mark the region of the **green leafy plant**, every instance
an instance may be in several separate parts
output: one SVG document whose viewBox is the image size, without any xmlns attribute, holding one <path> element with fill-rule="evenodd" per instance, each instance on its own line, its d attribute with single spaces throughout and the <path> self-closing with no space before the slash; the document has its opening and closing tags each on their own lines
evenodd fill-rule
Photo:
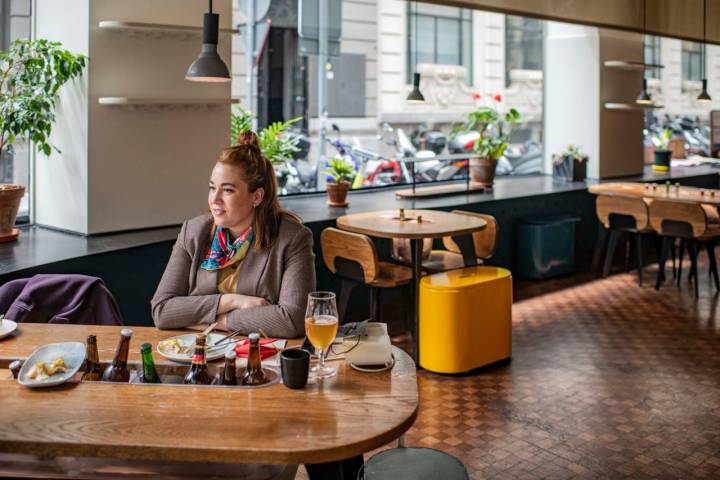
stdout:
<svg viewBox="0 0 720 480">
<path fill-rule="evenodd" d="M 328 162 L 328 167 L 324 171 L 325 174 L 330 175 L 335 183 L 347 182 L 351 182 L 354 178 L 356 174 L 355 170 L 351 164 L 343 159 L 335 157 Z"/>
<path fill-rule="evenodd" d="M 672 129 L 664 129 L 653 138 L 653 142 L 655 146 L 656 151 L 670 151 L 669 144 L 670 140 L 673 134 Z"/>
<path fill-rule="evenodd" d="M 457 130 L 465 132 L 475 130 L 479 132 L 480 136 L 474 145 L 473 151 L 482 157 L 497 160 L 503 155 L 507 147 L 512 126 L 520 120 L 520 114 L 516 109 L 512 108 L 504 114 L 491 107 L 482 107 L 467 114 L 467 122 Z"/>
<path fill-rule="evenodd" d="M 553 154 L 552 159 L 554 164 L 558 164 L 563 162 L 566 157 L 571 157 L 573 160 L 581 162 L 585 161 L 589 158 L 582 152 L 582 150 L 580 146 L 569 144 L 566 149 L 558 154 Z"/>
<path fill-rule="evenodd" d="M 29 41 L 20 39 L 13 42 L 7 51 L 0 53 L 0 151 L 7 149 L 11 154 L 14 142 L 20 138 L 32 141 L 38 149 L 46 155 L 50 155 L 53 149 L 60 152 L 49 140 L 55 118 L 55 109 L 58 91 L 62 85 L 81 74 L 87 62 L 87 57 L 80 54 L 76 55 L 62 48 L 61 43 L 41 39 Z"/>
<path fill-rule="evenodd" d="M 281 163 L 292 158 L 293 153 L 299 151 L 298 144 L 299 140 L 297 137 L 285 135 L 286 131 L 294 124 L 301 120 L 303 117 L 297 117 L 287 121 L 281 122 L 274 122 L 263 129 L 259 132 L 258 137 L 260 148 L 264 155 L 273 163 Z M 231 143 L 236 143 L 239 135 L 251 129 L 252 113 L 239 108 L 231 114 Z"/>
</svg>

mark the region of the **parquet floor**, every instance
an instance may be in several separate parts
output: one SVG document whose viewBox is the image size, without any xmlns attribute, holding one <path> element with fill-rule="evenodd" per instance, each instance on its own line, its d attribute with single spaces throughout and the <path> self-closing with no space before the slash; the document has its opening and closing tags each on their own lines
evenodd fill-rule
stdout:
<svg viewBox="0 0 720 480">
<path fill-rule="evenodd" d="M 419 372 L 420 408 L 419 418 L 406 436 L 407 445 L 432 447 L 451 453 L 464 462 L 472 479 L 660 478 L 720 478 L 720 321 L 717 317 L 718 298 L 709 281 L 706 267 L 700 270 L 700 298 L 696 300 L 684 278 L 680 289 L 667 283 L 658 293 L 651 285 L 656 270 L 646 268 L 646 286 L 639 288 L 635 274 L 622 274 L 521 301 L 513 306 L 513 362 L 460 378 Z M 307 478 L 302 467 L 297 478 Z"/>
</svg>

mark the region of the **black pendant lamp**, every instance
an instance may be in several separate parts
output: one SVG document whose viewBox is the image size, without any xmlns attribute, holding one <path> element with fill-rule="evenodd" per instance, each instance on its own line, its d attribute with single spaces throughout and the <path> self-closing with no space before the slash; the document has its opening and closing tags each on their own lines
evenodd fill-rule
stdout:
<svg viewBox="0 0 720 480">
<path fill-rule="evenodd" d="M 413 78 L 413 89 L 407 97 L 406 100 L 411 103 L 421 103 L 425 102 L 425 98 L 420 91 L 419 85 L 420 85 L 421 74 L 417 71 L 418 47 L 418 21 L 417 0 L 415 3 L 415 26 L 414 30 L 415 38 L 415 70 Z"/>
<path fill-rule="evenodd" d="M 646 28 L 646 4 L 645 0 L 643 0 L 643 65 L 643 75 L 642 90 L 640 94 L 636 99 L 636 103 L 642 105 L 650 105 L 654 102 L 648 92 L 647 85 L 647 80 L 645 76 L 646 71 L 645 62 L 645 50 Z"/>
<path fill-rule="evenodd" d="M 707 90 L 707 81 L 705 69 L 706 57 L 706 20 L 707 22 L 706 0 L 703 0 L 703 34 L 702 57 L 702 65 L 701 63 L 703 77 L 702 80 L 702 89 L 696 100 L 704 103 L 711 102 L 712 100 Z"/>
<path fill-rule="evenodd" d="M 218 54 L 217 49 L 219 30 L 219 15 L 212 12 L 212 0 L 209 0 L 209 12 L 204 14 L 203 19 L 202 46 L 201 52 L 197 58 L 190 66 L 185 76 L 186 80 L 198 82 L 228 82 L 232 80 L 226 65 Z"/>
</svg>

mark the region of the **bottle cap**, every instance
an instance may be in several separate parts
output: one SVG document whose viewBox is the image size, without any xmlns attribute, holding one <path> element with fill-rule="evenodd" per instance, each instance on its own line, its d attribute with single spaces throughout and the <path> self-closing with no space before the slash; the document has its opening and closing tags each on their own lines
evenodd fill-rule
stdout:
<svg viewBox="0 0 720 480">
<path fill-rule="evenodd" d="M 87 338 L 87 343 L 96 343 L 96 336 L 94 335 L 88 335 Z"/>
<path fill-rule="evenodd" d="M 196 335 L 196 344 L 202 344 L 204 345 L 206 341 L 206 335 L 201 333 Z"/>
<path fill-rule="evenodd" d="M 260 339 L 260 335 L 257 333 L 250 333 L 248 336 L 249 340 L 253 342 L 257 341 Z"/>
<path fill-rule="evenodd" d="M 120 331 L 121 335 L 127 337 L 131 337 L 133 333 L 132 329 L 126 328 L 125 328 Z"/>
<path fill-rule="evenodd" d="M 236 359 L 237 355 L 238 354 L 234 351 L 236 350 L 230 350 L 225 354 L 225 358 L 228 359 L 233 360 L 231 359 Z"/>
<path fill-rule="evenodd" d="M 143 343 L 140 349 L 141 353 L 146 353 L 151 351 L 152 349 L 152 347 L 150 343 Z"/>
</svg>

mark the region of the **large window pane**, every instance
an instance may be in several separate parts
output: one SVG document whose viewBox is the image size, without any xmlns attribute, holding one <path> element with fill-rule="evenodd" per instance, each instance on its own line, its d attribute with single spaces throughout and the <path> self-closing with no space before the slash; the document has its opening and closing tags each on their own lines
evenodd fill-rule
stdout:
<svg viewBox="0 0 720 480">
<path fill-rule="evenodd" d="M 461 63 L 461 39 L 459 29 L 460 22 L 456 20 L 441 18 L 437 18 L 437 63 L 442 64 L 451 64 L 455 65 Z"/>
</svg>

